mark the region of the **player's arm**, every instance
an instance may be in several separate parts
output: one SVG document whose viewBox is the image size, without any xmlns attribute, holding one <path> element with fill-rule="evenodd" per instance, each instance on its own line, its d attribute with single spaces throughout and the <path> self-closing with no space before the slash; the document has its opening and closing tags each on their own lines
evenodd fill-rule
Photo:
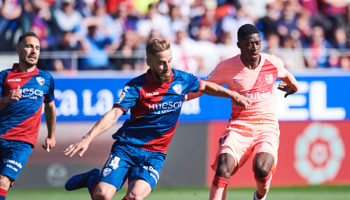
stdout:
<svg viewBox="0 0 350 200">
<path fill-rule="evenodd" d="M 114 107 L 104 115 L 93 127 L 83 138 L 74 144 L 69 146 L 64 152 L 66 156 L 72 157 L 73 156 L 78 152 L 79 152 L 79 156 L 83 156 L 83 155 L 88 148 L 89 145 L 92 140 L 96 137 L 100 135 L 107 130 L 113 126 L 117 121 L 124 111 L 120 108 L 118 107 Z"/>
<path fill-rule="evenodd" d="M 45 103 L 44 106 L 45 118 L 47 126 L 48 131 L 48 135 L 45 141 L 45 145 L 42 145 L 42 146 L 48 153 L 50 150 L 50 149 L 54 148 L 54 147 L 56 143 L 55 136 L 56 118 L 56 107 L 54 101 L 50 101 L 52 102 Z"/>
<path fill-rule="evenodd" d="M 248 108 L 251 104 L 250 100 L 246 97 L 234 91 L 232 91 L 221 86 L 215 83 L 207 81 L 202 81 L 199 91 L 209 95 L 214 96 L 230 98 L 233 100 L 236 105 L 246 108 Z"/>
<path fill-rule="evenodd" d="M 289 72 L 286 69 L 285 74 L 286 75 L 282 77 L 278 77 L 284 82 L 279 83 L 278 88 L 278 89 L 286 92 L 285 97 L 298 91 L 299 88 L 298 83 L 294 76 Z"/>
<path fill-rule="evenodd" d="M 19 84 L 18 87 L 15 89 L 10 91 L 10 92 L 7 96 L 1 97 L 0 98 L 0 110 L 1 110 L 7 106 L 5 105 L 7 105 L 12 102 L 15 101 L 21 100 L 20 99 L 22 95 L 22 94 Z"/>
</svg>

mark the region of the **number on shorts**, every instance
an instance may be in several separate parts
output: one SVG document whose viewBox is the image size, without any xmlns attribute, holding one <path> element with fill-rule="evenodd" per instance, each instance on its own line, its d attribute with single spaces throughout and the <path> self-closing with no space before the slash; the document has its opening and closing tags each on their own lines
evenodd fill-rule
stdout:
<svg viewBox="0 0 350 200">
<path fill-rule="evenodd" d="M 118 166 L 120 159 L 119 157 L 114 157 L 113 160 L 110 161 L 109 166 L 113 168 L 115 171 L 116 167 L 117 169 L 119 165 Z"/>
</svg>

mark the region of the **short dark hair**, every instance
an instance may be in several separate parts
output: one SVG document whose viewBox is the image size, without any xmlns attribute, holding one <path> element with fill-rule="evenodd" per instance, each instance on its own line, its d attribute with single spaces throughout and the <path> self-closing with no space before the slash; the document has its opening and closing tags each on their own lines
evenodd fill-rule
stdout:
<svg viewBox="0 0 350 200">
<path fill-rule="evenodd" d="M 34 37 L 38 39 L 39 41 L 39 38 L 35 33 L 31 32 L 27 32 L 23 34 L 19 37 L 17 45 L 18 45 L 27 37 Z"/>
<path fill-rule="evenodd" d="M 155 56 L 156 54 L 157 53 L 170 49 L 170 44 L 167 40 L 153 39 L 147 43 L 146 49 L 146 53 L 147 57 L 151 56 Z"/>
<path fill-rule="evenodd" d="M 259 30 L 258 29 L 255 25 L 251 24 L 245 24 L 241 26 L 238 31 L 238 41 L 244 40 L 243 39 L 247 36 L 252 34 L 256 34 L 256 33 L 260 34 Z"/>
</svg>

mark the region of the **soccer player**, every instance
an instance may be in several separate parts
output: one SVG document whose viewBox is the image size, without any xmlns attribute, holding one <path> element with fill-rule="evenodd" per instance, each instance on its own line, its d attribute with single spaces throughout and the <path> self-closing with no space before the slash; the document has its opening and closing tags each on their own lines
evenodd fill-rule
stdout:
<svg viewBox="0 0 350 200">
<path fill-rule="evenodd" d="M 231 176 L 246 162 L 249 157 L 253 156 L 253 171 L 256 182 L 257 190 L 254 195 L 254 200 L 260 200 L 265 199 L 270 186 L 271 179 L 277 163 L 277 154 L 279 143 L 279 127 L 276 114 L 274 97 L 273 92 L 273 86 L 277 78 L 283 81 L 279 84 L 278 89 L 286 92 L 285 97 L 298 91 L 298 84 L 294 76 L 285 69 L 282 61 L 278 57 L 268 54 L 260 53 L 261 45 L 261 39 L 259 31 L 253 24 L 245 24 L 238 29 L 238 40 L 237 44 L 242 53 L 222 61 L 216 67 L 207 80 L 221 85 L 226 84 L 231 91 L 235 91 L 247 97 L 252 101 L 251 106 L 247 109 L 243 109 L 232 103 L 232 111 L 231 118 L 227 127 L 223 133 L 219 141 L 219 147 L 216 160 L 213 166 L 216 171 L 212 184 L 210 192 L 210 200 L 220 200 L 225 199 L 227 185 Z M 188 98 L 191 99 L 201 94 L 190 94 Z"/>
<path fill-rule="evenodd" d="M 101 199 L 112 199 L 116 191 L 120 189 L 128 177 L 128 190 L 124 200 L 131 199 L 144 199 L 153 189 L 157 182 L 166 157 L 166 151 L 176 128 L 182 105 L 186 94 L 190 92 L 199 91 L 215 96 L 219 96 L 231 98 L 238 106 L 245 108 L 249 107 L 250 102 L 247 98 L 214 83 L 203 81 L 189 73 L 173 69 L 171 64 L 172 56 L 169 43 L 165 40 L 152 39 L 146 46 L 147 63 L 150 68 L 147 72 L 133 79 L 126 84 L 121 94 L 119 99 L 111 110 L 105 114 L 83 138 L 66 149 L 65 155 L 72 157 L 77 153 L 82 156 L 87 149 L 91 141 L 97 136 L 101 134 L 115 124 L 119 117 L 130 109 L 131 113 L 130 119 L 125 121 L 123 125 L 112 137 L 116 140 L 112 147 L 110 155 L 101 172 L 97 168 L 88 172 L 74 176 L 67 181 L 65 187 L 68 190 L 74 190 L 84 187 L 88 187 L 90 194 L 94 200 Z"/>
<path fill-rule="evenodd" d="M 48 152 L 54 147 L 56 142 L 55 137 L 56 111 L 54 100 L 54 80 L 50 74 L 38 69 L 36 65 L 40 54 L 40 43 L 38 38 L 33 32 L 28 32 L 19 37 L 16 50 L 19 58 L 19 63 L 15 63 L 12 68 L 0 72 L 0 166 L 0 200 L 5 200 L 8 189 L 13 183 L 25 164 L 36 143 L 41 120 L 42 108 L 44 102 L 45 117 L 48 129 L 48 135 L 43 146 L 44 149 Z"/>
</svg>

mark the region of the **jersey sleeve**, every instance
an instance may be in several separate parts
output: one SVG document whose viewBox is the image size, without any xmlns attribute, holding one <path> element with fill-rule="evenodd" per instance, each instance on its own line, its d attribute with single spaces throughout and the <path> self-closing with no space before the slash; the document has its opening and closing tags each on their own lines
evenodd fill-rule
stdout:
<svg viewBox="0 0 350 200">
<path fill-rule="evenodd" d="M 193 92 L 197 92 L 199 90 L 202 83 L 200 79 L 192 74 L 188 73 L 186 79 L 188 82 L 189 87 L 188 88 L 186 92 L 186 93 Z"/>
<path fill-rule="evenodd" d="M 115 104 L 114 103 L 114 107 L 118 107 L 122 109 L 124 112 L 125 113 L 132 107 L 134 106 L 139 98 L 140 95 L 139 90 L 137 87 L 129 82 L 124 87 L 122 92 L 119 97 L 119 98 Z"/>
<path fill-rule="evenodd" d="M 222 75 L 224 75 L 225 74 L 223 69 L 224 68 L 219 65 L 217 65 L 213 71 L 207 76 L 206 80 L 212 82 L 213 82 L 219 85 L 223 85 L 224 84 L 224 80 Z"/>
<path fill-rule="evenodd" d="M 286 76 L 286 69 L 285 69 L 283 61 L 279 57 L 272 55 L 271 54 L 269 61 L 270 59 L 271 64 L 272 62 L 273 64 L 277 69 L 277 78 L 282 78 Z"/>
<path fill-rule="evenodd" d="M 49 88 L 47 94 L 45 94 L 45 96 L 44 103 L 48 103 L 54 100 L 54 87 L 55 89 L 54 80 L 53 78 L 50 74 L 49 83 Z"/>
</svg>

